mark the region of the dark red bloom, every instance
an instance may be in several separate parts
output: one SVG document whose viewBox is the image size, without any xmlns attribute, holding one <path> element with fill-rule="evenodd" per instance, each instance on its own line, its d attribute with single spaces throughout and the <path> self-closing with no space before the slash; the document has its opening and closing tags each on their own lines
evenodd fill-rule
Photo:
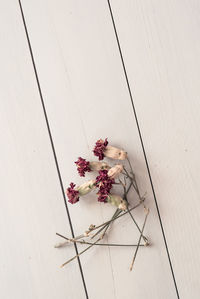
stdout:
<svg viewBox="0 0 200 299">
<path fill-rule="evenodd" d="M 107 200 L 108 194 L 104 194 L 96 193 L 100 196 L 98 196 L 98 201 L 101 202 L 107 203 Z"/>
<path fill-rule="evenodd" d="M 73 204 L 79 201 L 79 191 L 78 191 L 74 189 L 75 185 L 74 183 L 70 183 L 70 187 L 68 187 L 66 193 L 68 198 L 69 198 L 68 202 L 71 202 L 69 203 Z"/>
<path fill-rule="evenodd" d="M 96 185 L 99 189 L 98 193 L 96 194 L 100 195 L 98 197 L 98 201 L 103 202 L 107 202 L 107 197 L 110 192 L 111 188 L 115 181 L 108 176 L 108 170 L 100 170 L 99 172 L 99 176 L 97 176 L 96 181 Z"/>
<path fill-rule="evenodd" d="M 89 165 L 89 161 L 87 161 L 84 159 L 80 157 L 79 157 L 77 161 L 75 162 L 73 162 L 77 165 L 77 169 L 78 171 L 80 176 L 85 177 L 85 172 L 90 172 L 91 170 Z"/>
<path fill-rule="evenodd" d="M 98 156 L 99 160 L 103 160 L 104 156 L 104 153 L 103 153 L 105 149 L 108 144 L 107 137 L 104 142 L 102 139 L 101 139 L 96 142 L 93 152 L 95 156 Z"/>
</svg>

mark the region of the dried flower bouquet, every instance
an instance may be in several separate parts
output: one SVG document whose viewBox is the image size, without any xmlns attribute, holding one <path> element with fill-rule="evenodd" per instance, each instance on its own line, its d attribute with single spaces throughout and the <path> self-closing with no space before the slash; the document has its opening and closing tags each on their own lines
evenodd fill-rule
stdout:
<svg viewBox="0 0 200 299">
<path fill-rule="evenodd" d="M 144 230 L 149 210 L 145 205 L 145 196 L 141 196 L 133 169 L 127 154 L 125 151 L 109 145 L 108 144 L 107 137 L 105 140 L 100 139 L 96 143 L 93 151 L 94 155 L 98 157 L 99 161 L 87 161 L 79 156 L 78 160 L 75 162 L 78 172 L 81 177 L 85 177 L 86 172 L 98 172 L 96 178 L 88 181 L 77 187 L 74 183 L 71 183 L 66 192 L 69 202 L 72 204 L 78 203 L 79 199 L 91 192 L 96 192 L 98 201 L 110 204 L 116 207 L 116 209 L 111 219 L 99 225 L 91 224 L 83 234 L 73 238 L 68 238 L 58 233 L 56 234 L 66 241 L 55 245 L 56 249 L 70 243 L 76 243 L 86 245 L 90 245 L 81 252 L 64 263 L 61 268 L 78 257 L 94 246 L 129 246 L 135 248 L 133 257 L 131 263 L 130 270 L 132 270 L 137 253 L 140 246 L 149 246 L 149 241 L 144 235 Z M 138 241 L 136 244 L 127 244 L 101 243 L 102 240 L 113 222 L 117 219 L 127 214 L 130 216 L 134 224 L 140 233 Z M 144 222 L 141 229 L 133 216 L 132 211 L 142 205 L 145 212 Z M 129 209 L 129 204 L 128 195 L 131 188 L 135 189 L 138 199 L 138 203 Z M 116 165 L 111 165 L 101 161 L 106 157 L 115 160 L 121 160 Z M 123 191 L 123 196 L 113 193 L 113 186 L 120 185 Z M 125 161 L 128 161 L 128 170 L 125 166 Z M 140 243 L 143 239 L 143 244 Z"/>
</svg>

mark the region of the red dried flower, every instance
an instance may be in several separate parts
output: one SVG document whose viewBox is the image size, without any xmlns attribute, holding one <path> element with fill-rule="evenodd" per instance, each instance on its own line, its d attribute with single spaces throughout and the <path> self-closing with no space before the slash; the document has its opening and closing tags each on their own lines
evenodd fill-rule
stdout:
<svg viewBox="0 0 200 299">
<path fill-rule="evenodd" d="M 99 172 L 99 176 L 97 176 L 96 181 L 96 185 L 99 189 L 98 193 L 96 194 L 100 195 L 98 197 L 98 201 L 106 203 L 107 201 L 108 194 L 109 194 L 113 184 L 114 184 L 115 181 L 108 176 L 108 170 L 100 170 Z"/>
<path fill-rule="evenodd" d="M 79 174 L 81 177 L 85 177 L 85 172 L 90 172 L 91 170 L 90 166 L 89 165 L 89 161 L 87 161 L 84 159 L 80 157 L 79 157 L 77 161 L 75 162 L 73 162 L 77 165 L 77 169 L 79 173 Z"/>
<path fill-rule="evenodd" d="M 99 196 L 98 197 L 98 201 L 101 202 L 107 203 L 108 201 L 107 202 L 108 198 L 108 194 L 106 193 L 107 194 L 97 193 Z"/>
<path fill-rule="evenodd" d="M 106 147 L 108 144 L 107 137 L 104 142 L 102 139 L 101 139 L 96 142 L 95 147 L 93 151 L 93 152 L 95 156 L 98 156 L 99 160 L 103 160 L 104 156 L 104 151 Z"/>
<path fill-rule="evenodd" d="M 74 183 L 70 183 L 70 187 L 68 187 L 66 193 L 68 198 L 69 198 L 68 202 L 71 202 L 69 203 L 73 204 L 79 201 L 79 191 L 78 191 L 74 189 L 75 185 Z"/>
</svg>

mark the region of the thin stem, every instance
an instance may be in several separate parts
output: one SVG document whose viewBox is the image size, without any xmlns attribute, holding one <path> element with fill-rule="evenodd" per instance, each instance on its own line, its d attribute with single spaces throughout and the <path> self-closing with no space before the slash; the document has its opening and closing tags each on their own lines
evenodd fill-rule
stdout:
<svg viewBox="0 0 200 299">
<path fill-rule="evenodd" d="M 104 234 L 104 236 L 108 228 L 111 224 L 113 222 L 109 222 L 111 223 L 107 224 L 98 230 L 91 238 L 92 239 L 97 235 L 105 228 Z M 111 221 L 115 218 L 118 213 L 119 210 L 117 208 L 111 219 Z"/>
<path fill-rule="evenodd" d="M 118 209 L 117 208 L 115 216 L 110 220 L 112 220 L 107 226 L 105 229 L 105 231 L 103 233 L 103 237 L 104 237 L 106 232 L 110 226 L 113 222 L 114 220 L 113 219 L 117 216 L 123 211 Z"/>
<path fill-rule="evenodd" d="M 141 230 L 135 219 L 132 214 L 128 207 L 127 208 L 127 209 L 131 218 L 138 229 L 141 234 Z M 142 237 L 144 241 L 144 242 L 148 244 L 148 240 L 143 234 Z M 127 202 L 128 204 L 128 200 L 126 195 L 125 194 L 125 199 Z"/>
<path fill-rule="evenodd" d="M 130 161 L 127 155 L 127 159 L 131 172 L 133 176 L 134 174 L 133 169 Z"/>
<path fill-rule="evenodd" d="M 146 209 L 146 214 L 142 229 L 138 242 L 134 255 L 132 261 L 130 268 L 130 271 L 132 271 L 133 265 L 135 261 L 136 257 L 140 244 L 143 233 L 145 226 L 148 214 L 149 214 L 149 209 Z"/>
<path fill-rule="evenodd" d="M 129 214 L 137 228 L 138 228 L 138 229 L 141 234 L 141 230 L 139 226 L 133 216 L 128 207 L 127 208 L 127 209 L 129 213 Z M 129 205 L 127 197 L 126 190 L 125 186 L 119 178 L 119 180 L 121 185 L 123 186 L 124 190 L 124 198 L 127 202 Z M 148 244 L 148 241 L 146 237 L 142 235 L 142 237 L 146 244 L 147 242 Z M 132 185 L 132 182 L 131 183 Z M 131 185 L 130 186 L 131 188 Z"/>
<path fill-rule="evenodd" d="M 116 247 L 114 246 L 119 247 L 135 247 L 138 245 L 136 244 L 118 244 L 112 243 L 106 244 L 108 243 L 104 244 L 100 243 L 101 244 L 96 243 L 98 244 L 91 243 L 93 242 L 88 242 L 84 240 L 78 241 L 77 239 L 76 241 L 72 239 L 70 239 L 58 233 L 55 234 L 57 235 L 67 240 L 68 241 L 58 244 L 60 245 L 55 247 L 58 248 L 65 245 L 65 244 L 69 244 L 69 242 L 73 243 L 77 243 L 85 245 L 89 245 L 94 244 L 96 246 L 111 246 Z M 141 247 L 145 247 L 145 244 L 140 244 Z"/>
<path fill-rule="evenodd" d="M 125 173 L 121 172 L 126 176 L 127 176 L 127 177 L 132 179 L 132 178 L 129 174 L 125 167 L 124 168 Z"/>
<path fill-rule="evenodd" d="M 119 177 L 119 181 L 121 185 L 122 185 L 124 190 L 124 194 L 126 194 L 126 187 L 124 183 L 122 182 L 120 178 Z"/>
<path fill-rule="evenodd" d="M 132 182 L 131 182 L 126 192 L 126 196 L 130 190 L 131 186 L 132 186 Z"/>
<path fill-rule="evenodd" d="M 127 211 L 125 212 L 124 213 L 117 216 L 111 220 L 105 222 L 100 225 L 97 226 L 90 230 L 90 233 L 95 230 L 101 227 L 107 225 L 105 224 L 109 224 L 109 223 L 114 221 L 119 218 L 127 214 L 129 212 Z M 140 202 L 136 205 L 130 209 L 128 210 L 131 211 L 135 209 L 142 204 L 145 200 L 145 198 L 141 198 Z M 81 238 L 83 238 L 86 236 L 83 234 L 81 235 L 72 239 L 77 240 Z"/>
<path fill-rule="evenodd" d="M 130 179 L 131 183 L 131 186 L 132 184 L 134 188 L 139 197 L 140 197 L 139 191 L 137 186 L 136 178 L 135 180 L 135 175 L 133 172 L 133 177 L 129 175 L 129 174 L 125 167 L 124 168 L 124 169 L 126 173 L 125 175 Z M 136 184 L 136 185 L 134 184 L 135 182 Z"/>
<path fill-rule="evenodd" d="M 112 220 L 106 222 L 98 226 L 93 229 L 90 230 L 88 234 L 88 238 L 89 236 L 89 234 L 93 231 L 103 226 L 104 226 L 112 221 L 116 220 L 119 217 L 117 217 Z M 140 203 L 135 206 L 129 210 L 132 210 L 138 207 L 145 199 L 144 197 L 142 198 L 140 198 Z M 78 236 L 73 239 L 76 240 L 86 237 L 84 234 L 82 234 Z M 126 192 L 126 196 L 128 194 L 132 185 L 132 182 L 131 182 Z M 129 212 L 126 212 L 121 215 L 120 216 L 120 217 L 126 214 L 127 213 Z"/>
<path fill-rule="evenodd" d="M 138 229 L 141 234 L 142 232 L 140 228 L 132 214 L 128 208 L 127 209 L 128 211 L 130 216 L 132 219 L 134 223 Z M 142 237 L 145 243 L 148 243 L 148 239 L 142 234 Z"/>
<path fill-rule="evenodd" d="M 129 164 L 133 177 L 131 177 L 125 168 L 124 166 L 124 169 L 125 171 L 131 182 L 131 183 L 135 190 L 138 195 L 139 199 L 141 200 L 142 197 L 141 197 L 138 186 L 136 178 L 134 172 L 133 174 L 133 170 L 129 159 L 128 158 L 127 156 L 127 160 Z M 143 203 L 144 208 L 146 208 L 144 204 Z"/>
<path fill-rule="evenodd" d="M 102 226 L 111 222 L 127 214 L 129 212 L 127 211 L 125 212 L 124 213 L 120 215 L 115 217 L 115 218 L 112 219 L 114 220 L 110 220 L 94 228 L 93 230 L 97 229 Z M 128 210 L 131 211 L 135 209 L 142 204 L 145 200 L 145 198 L 142 198 L 140 202 L 136 205 L 130 209 Z"/>
<path fill-rule="evenodd" d="M 78 254 L 73 257 L 61 265 L 61 269 L 63 267 L 72 261 L 77 258 L 92 247 L 93 246 L 101 240 L 101 237 L 98 239 L 93 243 L 85 249 Z"/>
</svg>

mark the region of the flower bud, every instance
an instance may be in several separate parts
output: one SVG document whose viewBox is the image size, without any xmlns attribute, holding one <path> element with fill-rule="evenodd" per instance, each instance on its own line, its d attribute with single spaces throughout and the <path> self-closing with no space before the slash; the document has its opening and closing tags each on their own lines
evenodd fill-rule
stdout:
<svg viewBox="0 0 200 299">
<path fill-rule="evenodd" d="M 110 169 L 108 172 L 108 176 L 112 179 L 114 179 L 119 176 L 119 175 L 123 170 L 123 165 L 118 164 L 111 168 Z"/>
<path fill-rule="evenodd" d="M 115 147 L 107 145 L 103 152 L 104 156 L 105 156 L 109 158 L 120 160 L 125 160 L 127 157 L 127 152 L 124 151 Z"/>
<path fill-rule="evenodd" d="M 113 194 L 109 194 L 107 198 L 107 202 L 110 203 L 118 208 L 118 209 L 125 210 L 127 209 L 127 202 L 124 200 L 118 195 Z"/>
<path fill-rule="evenodd" d="M 107 170 L 111 168 L 110 167 L 107 163 L 103 162 L 89 162 L 90 169 L 94 171 L 98 171 L 102 170 L 107 169 Z"/>
<path fill-rule="evenodd" d="M 94 190 L 96 186 L 95 183 L 97 181 L 93 180 L 89 180 L 91 181 L 86 182 L 79 186 L 74 190 L 77 190 L 79 192 L 79 196 L 82 196 L 87 194 L 93 190 L 93 188 Z"/>
</svg>

